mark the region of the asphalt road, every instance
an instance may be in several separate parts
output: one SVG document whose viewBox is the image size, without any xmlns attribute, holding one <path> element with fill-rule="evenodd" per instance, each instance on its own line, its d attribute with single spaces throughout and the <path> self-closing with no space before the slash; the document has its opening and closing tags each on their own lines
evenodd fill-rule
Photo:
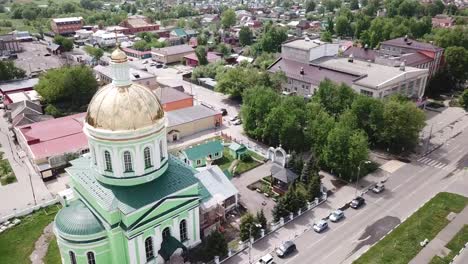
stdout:
<svg viewBox="0 0 468 264">
<path fill-rule="evenodd" d="M 458 193 L 468 196 L 468 174 L 462 170 L 468 165 L 468 132 L 467 130 L 427 157 L 445 166 L 438 168 L 418 162 L 414 162 L 407 164 L 395 172 L 386 183 L 386 190 L 381 194 L 365 193 L 366 206 L 356 210 L 350 208 L 345 210 L 345 219 L 337 223 L 329 223 L 329 228 L 326 232 L 318 234 L 311 230 L 307 231 L 295 239 L 298 252 L 284 259 L 275 258 L 275 263 L 318 263 L 322 264 L 333 263 L 350 263 L 358 257 L 368 248 L 377 242 L 399 223 L 403 221 L 422 205 L 436 194 L 442 191 L 449 191 Z M 327 215 L 323 208 L 318 208 L 313 216 L 318 219 Z"/>
</svg>

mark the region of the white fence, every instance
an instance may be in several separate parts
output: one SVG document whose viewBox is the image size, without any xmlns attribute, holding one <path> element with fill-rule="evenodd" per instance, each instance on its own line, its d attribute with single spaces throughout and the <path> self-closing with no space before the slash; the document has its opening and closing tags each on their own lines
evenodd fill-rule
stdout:
<svg viewBox="0 0 468 264">
<path fill-rule="evenodd" d="M 14 218 L 25 216 L 30 214 L 42 208 L 58 203 L 59 201 L 58 197 L 55 198 L 50 200 L 22 210 L 16 212 L 12 214 L 1 217 L 0 218 L 0 223 L 2 223 Z"/>
</svg>

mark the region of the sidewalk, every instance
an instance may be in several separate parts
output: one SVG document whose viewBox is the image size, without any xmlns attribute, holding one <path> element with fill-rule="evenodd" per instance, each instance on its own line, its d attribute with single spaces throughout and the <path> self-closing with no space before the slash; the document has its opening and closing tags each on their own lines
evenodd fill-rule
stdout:
<svg viewBox="0 0 468 264">
<path fill-rule="evenodd" d="M 439 255 L 445 256 L 450 249 L 445 248 L 445 245 L 450 242 L 450 241 L 464 225 L 468 224 L 468 207 L 464 207 L 466 208 L 458 214 L 443 230 L 438 233 L 436 237 L 429 242 L 418 254 L 415 258 L 413 258 L 410 264 L 429 263 L 434 256 Z"/>
</svg>

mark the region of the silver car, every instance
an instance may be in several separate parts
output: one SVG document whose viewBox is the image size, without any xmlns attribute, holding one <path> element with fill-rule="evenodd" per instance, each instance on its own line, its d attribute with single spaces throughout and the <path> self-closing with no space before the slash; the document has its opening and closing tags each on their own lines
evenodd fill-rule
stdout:
<svg viewBox="0 0 468 264">
<path fill-rule="evenodd" d="M 317 233 L 321 233 L 323 231 L 328 228 L 328 224 L 327 221 L 323 220 L 321 220 L 317 222 L 313 225 L 314 232 L 315 230 Z"/>
<path fill-rule="evenodd" d="M 376 193 L 380 193 L 384 191 L 385 188 L 384 184 L 380 183 L 378 183 L 372 188 L 372 192 Z"/>
<path fill-rule="evenodd" d="M 344 217 L 344 212 L 341 210 L 335 210 L 335 211 L 331 213 L 329 217 L 330 221 L 335 222 L 337 222 Z"/>
</svg>

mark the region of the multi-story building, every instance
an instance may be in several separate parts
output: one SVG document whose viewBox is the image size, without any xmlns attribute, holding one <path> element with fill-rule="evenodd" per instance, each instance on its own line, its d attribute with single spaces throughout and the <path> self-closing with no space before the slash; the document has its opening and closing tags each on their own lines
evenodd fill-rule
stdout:
<svg viewBox="0 0 468 264">
<path fill-rule="evenodd" d="M 126 28 L 122 31 L 122 33 L 127 34 L 134 34 L 142 32 L 148 32 L 155 31 L 159 30 L 159 26 L 160 25 L 151 23 L 151 22 L 147 17 L 140 15 L 133 15 L 135 16 L 130 16 L 119 24 L 119 26 Z"/>
<path fill-rule="evenodd" d="M 152 60 L 168 64 L 170 63 L 181 62 L 184 57 L 185 56 L 194 52 L 194 50 L 191 46 L 187 45 L 183 44 L 185 45 L 179 45 L 162 48 L 152 48 L 151 52 L 152 54 Z"/>
<path fill-rule="evenodd" d="M 81 17 L 69 17 L 65 18 L 55 18 L 51 20 L 51 27 L 52 31 L 56 34 L 65 35 L 75 34 L 76 31 L 81 29 L 83 27 L 84 23 L 83 18 Z"/>
<path fill-rule="evenodd" d="M 23 50 L 22 49 L 19 42 L 13 34 L 8 34 L 0 36 L 0 55 L 8 53 L 15 53 L 20 52 Z"/>
</svg>

